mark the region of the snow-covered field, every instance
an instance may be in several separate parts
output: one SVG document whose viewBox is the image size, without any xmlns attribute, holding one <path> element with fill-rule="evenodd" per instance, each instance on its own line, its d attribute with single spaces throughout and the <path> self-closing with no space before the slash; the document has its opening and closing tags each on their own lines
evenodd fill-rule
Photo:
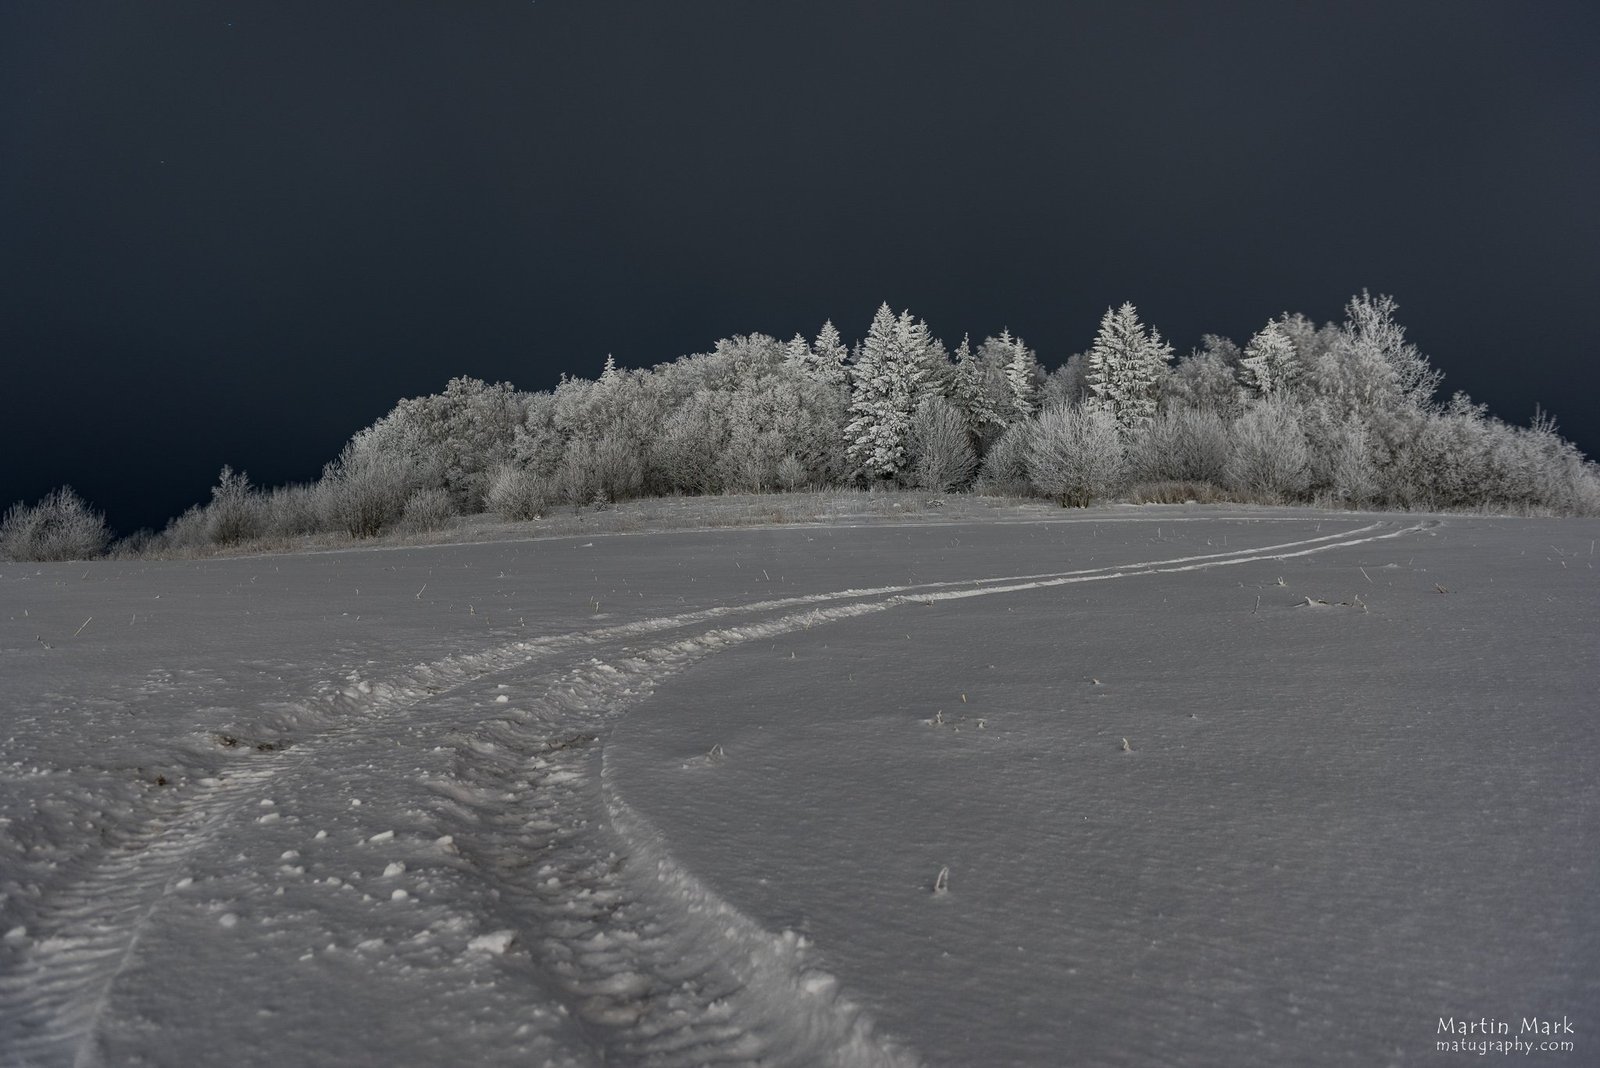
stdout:
<svg viewBox="0 0 1600 1068">
<path fill-rule="evenodd" d="M 1571 1023 L 1570 1053 L 1532 1052 L 1536 1063 L 1600 1063 L 1600 791 L 1598 522 L 1183 508 L 1033 510 L 955 521 L 870 521 L 182 561 L 0 566 L 0 1062 L 7 1065 L 570 1064 L 1287 1065 L 1455 1062 L 1436 1041 L 1547 1041 L 1521 1033 L 1523 1017 Z M 1440 1019 L 1506 1021 L 1510 1034 L 1440 1035 Z"/>
</svg>

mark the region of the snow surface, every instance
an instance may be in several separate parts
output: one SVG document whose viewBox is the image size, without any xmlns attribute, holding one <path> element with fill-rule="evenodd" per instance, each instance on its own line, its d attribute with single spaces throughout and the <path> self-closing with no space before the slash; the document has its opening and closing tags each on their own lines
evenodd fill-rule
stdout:
<svg viewBox="0 0 1600 1068">
<path fill-rule="evenodd" d="M 882 522 L 570 538 L 180 562 L 0 566 L 0 1064 L 727 1064 L 860 1065 L 1431 1064 L 1439 1018 L 1569 1017 L 1577 1029 L 1571 1054 L 1533 1053 L 1539 1063 L 1595 1063 L 1600 977 L 1600 752 L 1595 721 L 1597 522 L 1198 508 L 1127 508 L 956 521 Z"/>
</svg>

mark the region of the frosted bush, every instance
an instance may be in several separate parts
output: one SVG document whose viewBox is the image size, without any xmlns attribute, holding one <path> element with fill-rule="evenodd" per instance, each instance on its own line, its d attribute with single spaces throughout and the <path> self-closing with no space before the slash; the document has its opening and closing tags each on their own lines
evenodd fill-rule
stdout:
<svg viewBox="0 0 1600 1068">
<path fill-rule="evenodd" d="M 1226 470 L 1227 483 L 1237 492 L 1260 498 L 1274 500 L 1302 496 L 1310 486 L 1310 455 L 1305 436 L 1300 427 L 1300 411 L 1288 402 L 1270 400 L 1255 404 L 1233 425 L 1231 451 Z"/>
<path fill-rule="evenodd" d="M 102 513 L 95 510 L 69 487 L 63 486 L 52 491 L 32 507 L 19 502 L 10 507 L 0 521 L 0 556 L 17 561 L 58 561 L 91 558 L 102 554 L 111 538 Z"/>
<path fill-rule="evenodd" d="M 637 446 L 613 430 L 603 435 L 596 442 L 581 438 L 570 441 L 557 475 L 561 496 L 571 504 L 577 505 L 624 500 L 638 495 L 643 485 L 644 465 Z"/>
<path fill-rule="evenodd" d="M 274 488 L 264 500 L 265 522 L 265 533 L 271 536 L 292 537 L 317 533 L 326 528 L 325 509 L 317 485 L 292 484 Z"/>
<path fill-rule="evenodd" d="M 236 472 L 228 465 L 221 469 L 218 484 L 212 488 L 212 499 L 205 511 L 206 540 L 213 544 L 228 545 L 260 537 L 267 529 L 267 509 L 265 499 L 253 491 L 247 475 L 242 471 Z"/>
<path fill-rule="evenodd" d="M 940 397 L 932 397 L 921 402 L 914 417 L 912 431 L 913 471 L 917 487 L 938 492 L 947 492 L 968 484 L 977 468 L 977 461 L 963 417 L 951 404 Z"/>
<path fill-rule="evenodd" d="M 548 481 L 526 468 L 510 464 L 498 466 L 491 474 L 487 496 L 487 502 L 491 510 L 503 518 L 516 521 L 524 521 L 539 518 L 552 497 L 553 488 Z"/>
<path fill-rule="evenodd" d="M 331 524 L 356 538 L 373 537 L 400 518 L 406 502 L 420 485 L 417 471 L 404 455 L 394 455 L 362 448 L 354 440 L 327 470 L 322 481 L 322 498 Z"/>
<path fill-rule="evenodd" d="M 1112 495 L 1121 487 L 1126 469 L 1126 461 L 1117 422 L 1112 413 L 1071 406 L 1059 406 L 1045 410 L 1034 427 L 1026 462 L 1030 481 L 1038 492 L 1060 499 L 1063 504 L 1086 505 L 1097 499 Z"/>
<path fill-rule="evenodd" d="M 409 532 L 425 532 L 439 529 L 448 525 L 459 513 L 451 494 L 442 488 L 429 487 L 415 491 L 405 503 L 399 522 L 400 529 Z"/>
<path fill-rule="evenodd" d="M 1228 427 L 1220 416 L 1211 410 L 1169 409 L 1159 415 L 1129 441 L 1130 464 L 1135 477 L 1147 481 L 1195 482 L 1221 484 L 1224 479 L 1229 453 Z"/>
<path fill-rule="evenodd" d="M 982 462 L 981 477 L 986 486 L 999 492 L 1024 493 L 1028 488 L 1028 457 L 1031 447 L 1031 438 L 1035 424 L 1031 421 L 1023 421 L 1007 427 L 990 447 Z"/>
</svg>

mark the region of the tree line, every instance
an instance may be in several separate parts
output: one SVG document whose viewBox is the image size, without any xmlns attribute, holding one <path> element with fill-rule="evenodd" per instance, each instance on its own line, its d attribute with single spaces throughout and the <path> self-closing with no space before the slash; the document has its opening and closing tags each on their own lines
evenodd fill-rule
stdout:
<svg viewBox="0 0 1600 1068">
<path fill-rule="evenodd" d="M 194 506 L 157 534 L 134 535 L 122 550 L 164 552 L 337 531 L 356 538 L 443 526 L 456 516 L 490 511 L 514 520 L 533 520 L 552 507 L 600 504 L 643 496 L 792 491 L 807 488 L 883 486 L 1044 496 L 1074 506 L 1102 500 L 1298 502 L 1347 507 L 1600 513 L 1600 474 L 1541 412 L 1525 428 L 1505 424 L 1461 393 L 1439 400 L 1441 375 L 1406 337 L 1393 298 L 1362 293 L 1348 301 L 1343 321 L 1321 325 L 1289 312 L 1268 321 L 1243 346 L 1213 334 L 1181 359 L 1130 303 L 1106 310 L 1090 347 L 1048 374 L 1031 347 L 1008 331 L 949 349 L 913 314 L 881 305 L 860 341 L 848 346 L 830 320 L 813 339 L 748 335 L 723 339 L 711 350 L 641 370 L 620 369 L 609 356 L 596 379 L 564 376 L 554 390 L 533 392 L 459 376 L 437 394 L 408 399 L 354 436 L 315 482 L 264 489 L 225 466 L 208 502 Z M 66 559 L 103 553 L 110 539 L 100 515 L 65 487 L 34 505 L 16 504 L 0 522 L 0 553 L 15 559 Z"/>
</svg>

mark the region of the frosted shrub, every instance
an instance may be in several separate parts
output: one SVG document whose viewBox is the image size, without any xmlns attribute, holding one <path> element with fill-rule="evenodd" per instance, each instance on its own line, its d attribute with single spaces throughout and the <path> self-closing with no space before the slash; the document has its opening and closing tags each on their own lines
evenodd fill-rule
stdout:
<svg viewBox="0 0 1600 1068">
<path fill-rule="evenodd" d="M 794 492 L 804 487 L 810 479 L 805 466 L 793 452 L 787 454 L 778 462 L 775 473 L 778 485 L 786 492 Z"/>
<path fill-rule="evenodd" d="M 102 513 L 96 511 L 70 488 L 65 486 L 53 490 L 34 506 L 28 506 L 19 501 L 11 506 L 0 520 L 0 556 L 15 561 L 59 561 L 90 558 L 102 554 L 111 538 Z"/>
<path fill-rule="evenodd" d="M 274 488 L 264 500 L 265 533 L 272 536 L 293 537 L 317 533 L 326 528 L 325 511 L 318 487 L 314 485 L 292 484 Z"/>
<path fill-rule="evenodd" d="M 1023 421 L 1007 427 L 990 447 L 983 460 L 981 471 L 982 480 L 992 490 L 1009 493 L 1025 493 L 1028 489 L 1028 455 L 1031 448 L 1031 436 L 1035 424 L 1031 421 Z"/>
<path fill-rule="evenodd" d="M 596 442 L 580 438 L 570 441 L 557 475 L 562 497 L 571 504 L 581 505 L 605 501 L 613 502 L 637 496 L 643 486 L 644 466 L 637 447 L 615 430 L 603 434 Z"/>
<path fill-rule="evenodd" d="M 1159 415 L 1131 440 L 1129 450 L 1134 476 L 1141 480 L 1155 482 L 1192 482 L 1222 484 L 1230 451 L 1227 427 L 1220 415 L 1208 410 L 1172 409 Z"/>
<path fill-rule="evenodd" d="M 1273 500 L 1303 495 L 1310 486 L 1310 455 L 1305 435 L 1300 428 L 1300 410 L 1286 402 L 1271 400 L 1255 404 L 1232 427 L 1232 447 L 1226 470 L 1227 482 L 1236 492 Z"/>
<path fill-rule="evenodd" d="M 937 492 L 947 492 L 958 488 L 970 481 L 977 467 L 977 457 L 972 447 L 963 417 L 952 405 L 941 397 L 931 397 L 921 402 L 914 418 L 912 430 L 913 469 L 917 487 Z"/>
<path fill-rule="evenodd" d="M 450 492 L 438 487 L 429 487 L 417 490 L 409 497 L 404 506 L 397 527 L 410 534 L 437 530 L 447 526 L 460 513 Z"/>
<path fill-rule="evenodd" d="M 212 499 L 205 511 L 206 540 L 213 544 L 228 545 L 261 537 L 267 527 L 267 512 L 265 500 L 253 491 L 247 475 L 242 471 L 237 472 L 225 465 L 220 471 L 218 484 L 212 488 Z"/>
<path fill-rule="evenodd" d="M 532 471 L 512 464 L 498 466 L 491 474 L 487 495 L 489 508 L 504 519 L 522 521 L 540 518 L 554 491 L 548 480 L 541 478 Z"/>
<path fill-rule="evenodd" d="M 1358 507 L 1374 498 L 1378 488 L 1376 474 L 1371 458 L 1365 430 L 1360 424 L 1347 424 L 1325 439 L 1326 450 L 1313 450 L 1313 479 L 1316 486 L 1340 502 Z"/>
<path fill-rule="evenodd" d="M 374 537 L 399 519 L 408 500 L 419 486 L 417 473 L 406 457 L 361 448 L 353 441 L 326 470 L 322 483 L 323 500 L 331 523 L 354 538 Z"/>
<path fill-rule="evenodd" d="M 1127 466 L 1116 419 L 1111 413 L 1070 406 L 1059 406 L 1045 410 L 1034 428 L 1026 460 L 1030 481 L 1039 492 L 1060 499 L 1064 505 L 1083 505 L 1115 493 L 1121 486 Z"/>
</svg>

